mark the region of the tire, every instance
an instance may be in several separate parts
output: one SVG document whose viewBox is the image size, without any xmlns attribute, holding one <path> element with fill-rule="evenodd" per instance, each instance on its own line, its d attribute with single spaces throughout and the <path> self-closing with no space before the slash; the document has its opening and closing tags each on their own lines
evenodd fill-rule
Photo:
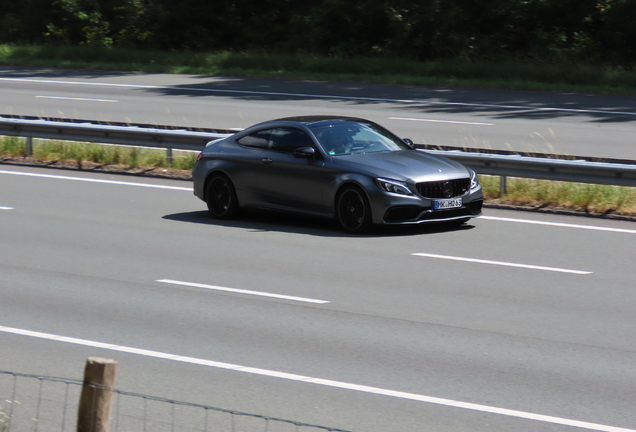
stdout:
<svg viewBox="0 0 636 432">
<path fill-rule="evenodd" d="M 230 179 L 225 174 L 217 173 L 211 176 L 206 184 L 205 195 L 206 201 L 210 214 L 217 219 L 230 219 L 236 216 L 238 212 L 238 201 L 235 189 Z"/>
<path fill-rule="evenodd" d="M 372 222 L 370 205 L 365 193 L 359 188 L 355 186 L 347 186 L 337 195 L 335 212 L 337 222 L 343 231 L 353 234 L 358 234 L 366 232 L 370 229 Z"/>
</svg>

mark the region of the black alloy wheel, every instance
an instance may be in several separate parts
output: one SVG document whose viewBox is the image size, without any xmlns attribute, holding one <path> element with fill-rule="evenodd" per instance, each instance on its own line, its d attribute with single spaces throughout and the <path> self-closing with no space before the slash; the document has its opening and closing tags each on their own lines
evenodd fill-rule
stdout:
<svg viewBox="0 0 636 432">
<path fill-rule="evenodd" d="M 221 219 L 231 219 L 237 214 L 238 208 L 238 202 L 235 189 L 230 179 L 223 174 L 218 173 L 212 175 L 207 184 L 206 191 L 206 201 L 209 211 L 214 218 Z"/>
<path fill-rule="evenodd" d="M 371 209 L 367 198 L 363 191 L 354 186 L 348 186 L 339 194 L 336 203 L 336 218 L 341 228 L 348 233 L 358 234 L 368 231 L 371 225 Z"/>
</svg>

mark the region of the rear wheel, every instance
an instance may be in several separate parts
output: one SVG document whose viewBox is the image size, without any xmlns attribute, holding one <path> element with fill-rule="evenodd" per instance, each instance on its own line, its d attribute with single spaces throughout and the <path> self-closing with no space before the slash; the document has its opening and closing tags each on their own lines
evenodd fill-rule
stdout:
<svg viewBox="0 0 636 432">
<path fill-rule="evenodd" d="M 217 173 L 211 176 L 207 184 L 205 198 L 209 211 L 214 218 L 221 219 L 230 219 L 236 216 L 238 209 L 238 202 L 235 189 L 230 179 L 225 174 Z"/>
<path fill-rule="evenodd" d="M 367 197 L 361 189 L 355 186 L 347 186 L 339 194 L 336 200 L 336 218 L 338 223 L 343 230 L 349 233 L 358 234 L 368 231 L 371 226 L 371 209 Z"/>
</svg>

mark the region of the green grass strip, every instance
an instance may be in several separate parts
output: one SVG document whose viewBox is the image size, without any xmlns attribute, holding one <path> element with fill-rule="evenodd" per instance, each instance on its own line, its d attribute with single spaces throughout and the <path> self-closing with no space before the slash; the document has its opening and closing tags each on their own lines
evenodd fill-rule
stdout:
<svg viewBox="0 0 636 432">
<path fill-rule="evenodd" d="M 79 46 L 28 46 L 0 45 L 0 64 L 14 66 L 75 68 L 162 73 L 181 73 L 249 77 L 259 77 L 366 82 L 413 85 L 506 89 L 516 90 L 556 91 L 636 95 L 636 70 L 570 63 L 552 64 L 513 62 L 475 62 L 460 60 L 430 61 L 426 62 L 389 57 L 347 58 L 255 52 L 172 52 Z"/>
</svg>

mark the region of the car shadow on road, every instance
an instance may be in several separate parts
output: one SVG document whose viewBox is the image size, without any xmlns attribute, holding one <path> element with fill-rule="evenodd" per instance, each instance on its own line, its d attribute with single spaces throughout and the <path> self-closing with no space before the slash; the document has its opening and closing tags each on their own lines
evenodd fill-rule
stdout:
<svg viewBox="0 0 636 432">
<path fill-rule="evenodd" d="M 407 236 L 438 234 L 447 232 L 471 230 L 475 226 L 469 222 L 462 225 L 443 223 L 424 224 L 400 226 L 375 226 L 370 232 L 360 235 L 354 235 L 345 233 L 340 230 L 335 221 L 328 219 L 316 217 L 275 212 L 271 211 L 243 210 L 239 218 L 230 220 L 220 220 L 212 218 L 207 211 L 198 211 L 178 213 L 163 216 L 163 219 L 173 221 L 242 229 L 253 232 L 276 232 L 327 237 L 346 237 L 357 238 Z"/>
</svg>

